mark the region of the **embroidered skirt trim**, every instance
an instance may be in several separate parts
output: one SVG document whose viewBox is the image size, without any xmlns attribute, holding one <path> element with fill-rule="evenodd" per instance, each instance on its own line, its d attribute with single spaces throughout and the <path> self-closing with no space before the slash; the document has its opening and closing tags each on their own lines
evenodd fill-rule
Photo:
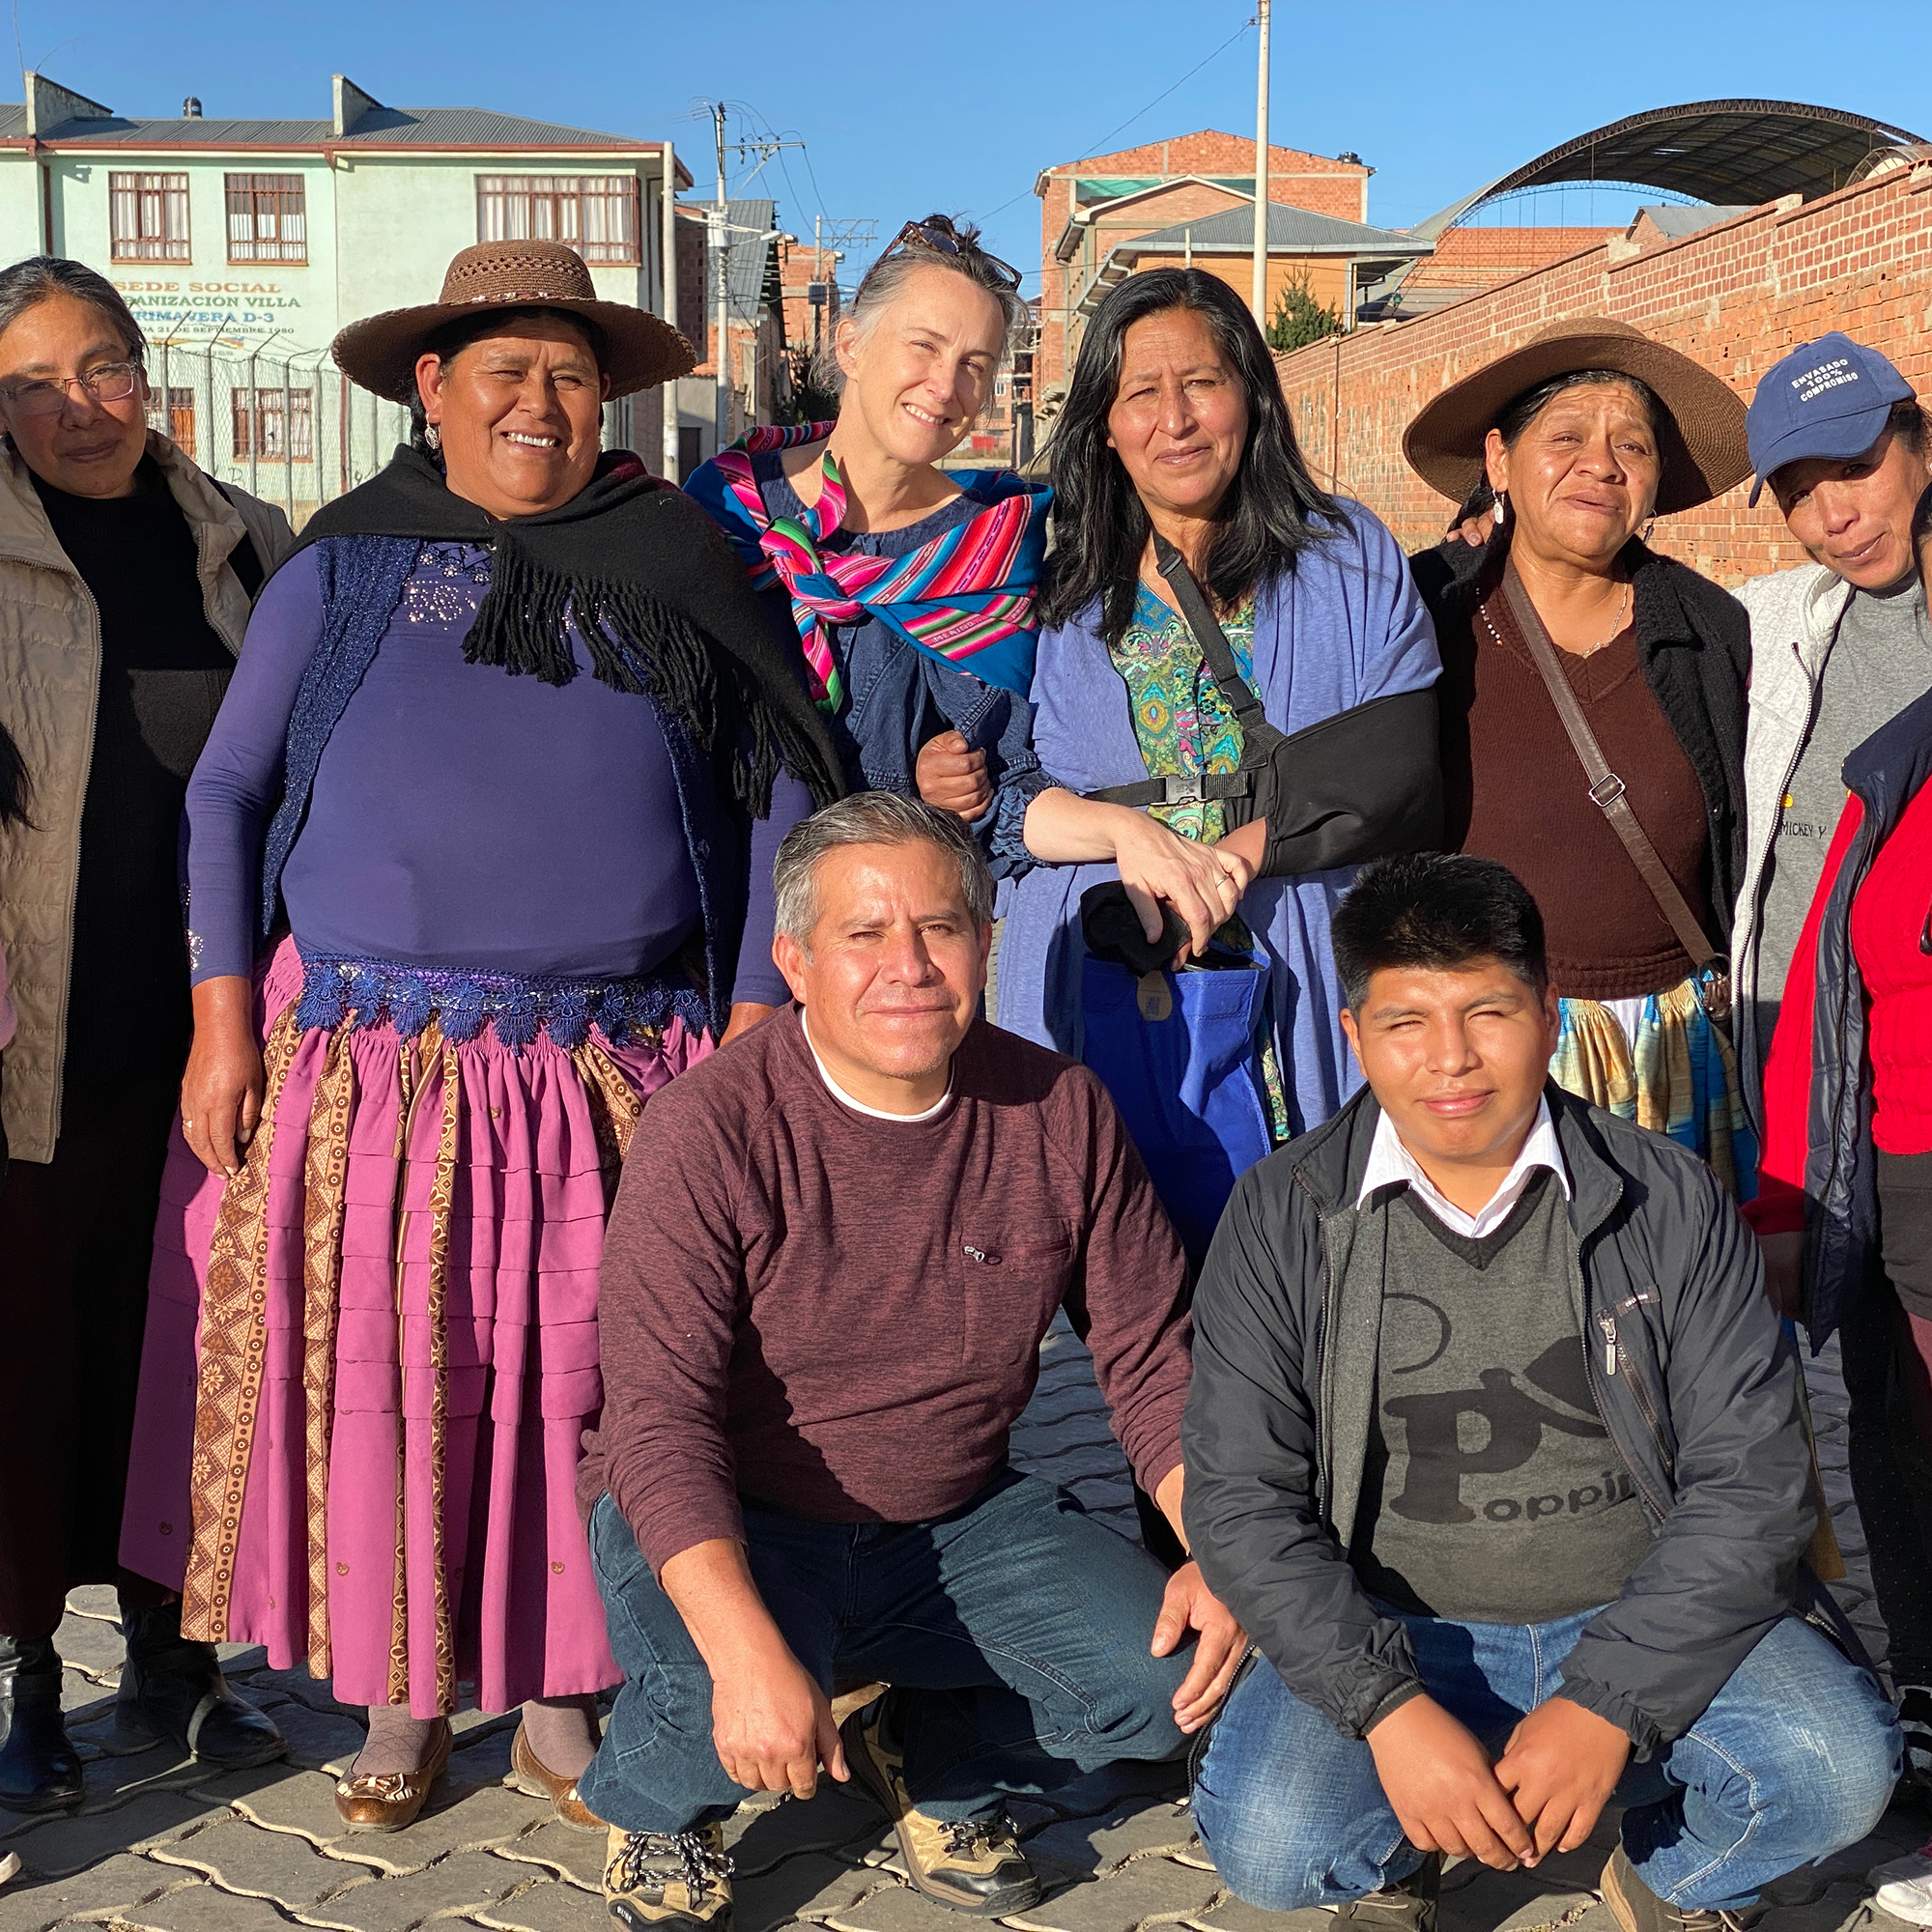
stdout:
<svg viewBox="0 0 1932 1932">
<path fill-rule="evenodd" d="M 444 1038 L 458 1043 L 475 1038 L 488 1024 L 506 1046 L 532 1044 L 541 1029 L 559 1046 L 573 1050 L 584 1044 L 594 1024 L 619 1045 L 641 1035 L 663 1031 L 676 1015 L 695 1037 L 711 1022 L 704 993 L 675 967 L 640 977 L 602 980 L 513 976 L 427 968 L 378 959 L 318 954 L 304 957 L 302 985 L 295 1012 L 301 1028 L 366 1030 L 386 1022 L 405 1039 L 416 1038 L 434 1022 Z"/>
</svg>

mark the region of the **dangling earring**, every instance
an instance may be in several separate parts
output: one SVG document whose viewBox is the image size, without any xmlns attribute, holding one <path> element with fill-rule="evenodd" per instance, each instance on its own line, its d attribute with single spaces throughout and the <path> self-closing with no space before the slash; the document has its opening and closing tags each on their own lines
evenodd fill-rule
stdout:
<svg viewBox="0 0 1932 1932">
<path fill-rule="evenodd" d="M 1493 515 L 1495 529 L 1500 530 L 1505 526 L 1507 520 L 1507 503 L 1506 493 L 1498 492 L 1495 496 L 1493 507 Z"/>
<path fill-rule="evenodd" d="M 440 453 L 440 425 L 428 424 L 425 428 L 425 440 L 432 453 Z"/>
<path fill-rule="evenodd" d="M 1648 546 L 1656 526 L 1656 518 L 1652 516 L 1646 520 L 1639 533 L 1639 541 Z"/>
</svg>

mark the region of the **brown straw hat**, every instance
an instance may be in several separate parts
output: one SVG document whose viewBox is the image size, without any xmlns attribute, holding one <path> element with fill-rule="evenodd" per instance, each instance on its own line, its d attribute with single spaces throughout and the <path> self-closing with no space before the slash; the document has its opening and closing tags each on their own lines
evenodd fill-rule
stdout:
<svg viewBox="0 0 1932 1932">
<path fill-rule="evenodd" d="M 1750 474 L 1744 403 L 1719 377 L 1623 322 L 1587 315 L 1551 324 L 1520 348 L 1493 360 L 1440 393 L 1418 413 L 1404 436 L 1404 452 L 1411 468 L 1437 492 L 1460 504 L 1484 475 L 1486 435 L 1512 402 L 1554 376 L 1592 369 L 1606 369 L 1639 379 L 1658 398 L 1667 418 L 1661 428 L 1662 470 L 1655 512 L 1668 515 L 1708 502 Z"/>
<path fill-rule="evenodd" d="M 353 381 L 380 396 L 407 405 L 416 402 L 415 364 L 438 330 L 483 308 L 547 308 L 594 323 L 604 341 L 603 364 L 613 399 L 690 372 L 697 359 L 689 342 L 664 320 L 633 305 L 598 299 L 588 269 L 576 251 L 563 243 L 545 241 L 507 241 L 466 247 L 449 262 L 439 302 L 382 313 L 345 327 L 332 344 L 333 360 Z"/>
</svg>

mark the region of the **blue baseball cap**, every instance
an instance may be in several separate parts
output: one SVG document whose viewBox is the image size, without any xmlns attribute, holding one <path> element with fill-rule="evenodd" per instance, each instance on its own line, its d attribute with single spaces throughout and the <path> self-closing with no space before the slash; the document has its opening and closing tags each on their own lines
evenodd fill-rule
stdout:
<svg viewBox="0 0 1932 1932">
<path fill-rule="evenodd" d="M 1833 332 L 1788 353 L 1760 382 L 1746 417 L 1748 451 L 1755 478 L 1747 502 L 1754 507 L 1769 476 L 1788 463 L 1808 458 L 1848 460 L 1862 454 L 1880 440 L 1895 403 L 1913 400 L 1915 391 L 1884 355 L 1858 344 L 1842 333 Z"/>
</svg>

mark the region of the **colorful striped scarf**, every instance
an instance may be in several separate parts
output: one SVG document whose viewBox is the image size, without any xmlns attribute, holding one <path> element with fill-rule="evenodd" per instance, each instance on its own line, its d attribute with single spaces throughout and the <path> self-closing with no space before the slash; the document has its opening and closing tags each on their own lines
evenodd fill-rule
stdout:
<svg viewBox="0 0 1932 1932">
<path fill-rule="evenodd" d="M 755 428 L 697 472 L 687 488 L 725 532 L 758 590 L 781 582 L 790 598 L 815 701 L 835 713 L 842 702 L 842 680 L 832 649 L 833 627 L 876 617 L 926 655 L 993 685 L 1025 695 L 1031 688 L 1037 640 L 1032 607 L 1045 548 L 1045 524 L 1052 492 L 1020 484 L 978 514 L 906 555 L 895 558 L 852 553 L 825 554 L 820 547 L 838 528 L 848 503 L 843 484 L 830 452 L 822 460 L 823 486 L 818 501 L 796 517 L 773 516 L 766 507 L 753 467 L 756 455 L 828 439 L 833 423 Z M 951 472 L 964 488 L 979 480 L 978 471 Z"/>
</svg>

